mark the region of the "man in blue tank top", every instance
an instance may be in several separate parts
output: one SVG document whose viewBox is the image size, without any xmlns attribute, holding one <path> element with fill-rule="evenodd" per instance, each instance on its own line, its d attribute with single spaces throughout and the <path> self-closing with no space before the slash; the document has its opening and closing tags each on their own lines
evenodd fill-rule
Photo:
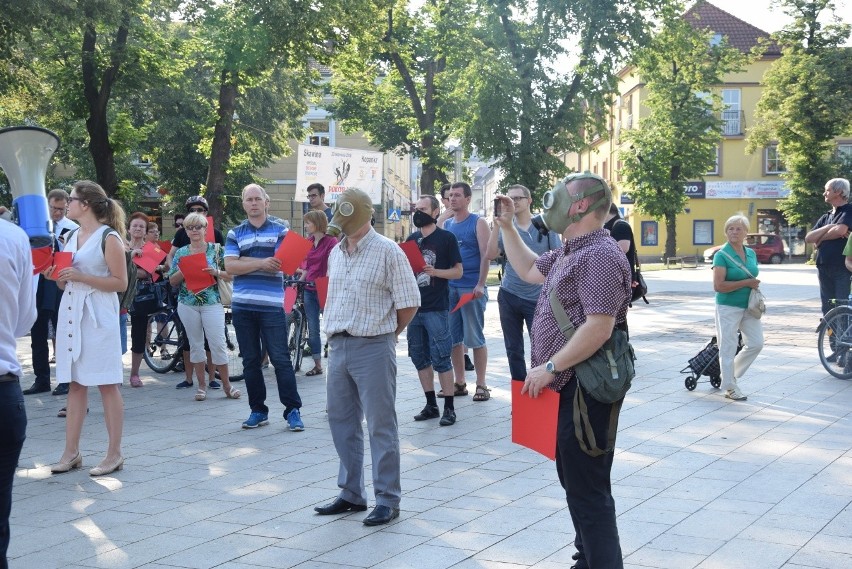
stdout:
<svg viewBox="0 0 852 569">
<path fill-rule="evenodd" d="M 473 294 L 473 299 L 458 310 L 450 313 L 450 327 L 453 341 L 452 358 L 454 373 L 455 389 L 454 396 L 467 395 L 464 361 L 465 346 L 472 349 L 476 376 L 476 389 L 473 401 L 487 401 L 491 395 L 485 381 L 487 358 L 487 348 L 484 335 L 484 314 L 488 298 L 485 284 L 490 263 L 487 253 L 490 231 L 485 220 L 469 211 L 472 193 L 469 184 L 462 182 L 452 184 L 447 194 L 453 216 L 445 222 L 444 228 L 453 233 L 458 241 L 463 267 L 463 277 L 449 281 L 450 305 L 451 312 L 464 294 Z"/>
</svg>

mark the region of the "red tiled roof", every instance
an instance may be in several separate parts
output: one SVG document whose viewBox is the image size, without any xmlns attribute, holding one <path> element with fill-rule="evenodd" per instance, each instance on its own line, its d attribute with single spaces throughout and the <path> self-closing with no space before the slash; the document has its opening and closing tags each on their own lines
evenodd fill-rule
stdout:
<svg viewBox="0 0 852 569">
<path fill-rule="evenodd" d="M 705 0 L 699 0 L 691 8 L 684 13 L 683 18 L 699 29 L 712 31 L 728 38 L 728 44 L 744 52 L 748 52 L 757 44 L 760 38 L 771 39 L 768 33 L 736 17 Z M 768 45 L 764 55 L 780 55 L 780 51 L 777 45 L 773 42 Z"/>
</svg>

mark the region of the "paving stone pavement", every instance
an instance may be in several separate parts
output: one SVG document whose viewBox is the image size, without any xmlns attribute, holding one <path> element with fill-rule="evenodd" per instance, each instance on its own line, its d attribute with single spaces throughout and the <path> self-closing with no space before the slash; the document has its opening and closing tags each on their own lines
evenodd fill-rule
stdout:
<svg viewBox="0 0 852 569">
<path fill-rule="evenodd" d="M 15 481 L 10 559 L 12 569 L 90 568 L 295 568 L 553 569 L 571 566 L 573 530 L 553 463 L 510 441 L 510 393 L 494 290 L 486 315 L 489 352 L 487 382 L 493 389 L 491 402 L 474 403 L 469 396 L 457 400 L 458 423 L 440 428 L 436 421 L 414 422 L 411 417 L 423 407 L 422 392 L 402 340 L 398 348 L 398 411 L 402 452 L 403 514 L 389 526 L 369 528 L 362 524 L 363 512 L 339 517 L 316 517 L 312 508 L 336 496 L 337 461 L 325 416 L 325 378 L 298 376 L 306 431 L 288 432 L 271 374 L 267 369 L 271 424 L 249 432 L 239 427 L 248 414 L 247 399 L 227 400 L 222 392 L 209 392 L 207 402 L 194 402 L 194 390 L 174 390 L 183 375 L 143 372 L 144 388 L 131 389 L 125 378 L 124 471 L 94 480 L 85 469 L 52 477 L 48 468 L 63 452 L 64 420 L 55 417 L 65 398 L 46 395 L 27 396 L 28 434 Z M 760 268 L 770 312 L 764 317 L 766 347 L 740 385 L 749 401 L 729 402 L 706 382 L 687 392 L 682 371 L 713 334 L 713 301 L 708 267 L 647 273 L 651 304 L 636 306 L 628 317 L 639 371 L 621 414 L 613 478 L 625 567 L 667 569 L 839 569 L 852 567 L 852 383 L 830 377 L 817 361 L 815 329 L 820 314 L 815 268 L 791 264 Z M 98 390 L 90 390 L 90 413 L 85 424 L 81 448 L 86 468 L 99 463 L 107 444 Z M 20 341 L 18 353 L 28 360 L 28 339 Z"/>
</svg>

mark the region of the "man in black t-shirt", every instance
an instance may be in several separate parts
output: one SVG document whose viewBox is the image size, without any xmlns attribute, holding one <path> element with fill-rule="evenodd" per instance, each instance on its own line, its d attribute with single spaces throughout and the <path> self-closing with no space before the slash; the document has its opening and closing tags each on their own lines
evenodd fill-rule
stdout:
<svg viewBox="0 0 852 569">
<path fill-rule="evenodd" d="M 439 381 L 445 394 L 453 394 L 453 371 L 451 359 L 452 341 L 449 328 L 449 297 L 448 280 L 460 278 L 463 274 L 462 261 L 457 240 L 450 232 L 440 228 L 436 224 L 440 209 L 438 200 L 433 196 L 424 196 L 416 203 L 412 221 L 419 229 L 406 239 L 417 243 L 426 263 L 424 270 L 416 275 L 421 295 L 421 306 L 407 329 L 409 356 L 416 368 L 426 399 L 426 406 L 414 419 L 418 421 L 436 418 L 440 415 L 434 388 L 434 372 L 438 372 Z M 453 425 L 456 420 L 453 397 L 449 395 L 444 397 L 444 411 L 440 421 L 441 426 Z"/>
<path fill-rule="evenodd" d="M 816 260 L 823 315 L 832 308 L 832 299 L 846 299 L 850 291 L 850 273 L 846 268 L 843 250 L 852 227 L 852 207 L 849 203 L 850 187 L 848 180 L 841 178 L 835 178 L 826 183 L 823 196 L 826 203 L 832 206 L 832 210 L 821 217 L 806 236 L 804 242 L 816 245 Z"/>
<path fill-rule="evenodd" d="M 207 200 L 202 196 L 191 196 L 186 202 L 187 213 L 200 213 L 206 217 L 209 210 Z M 168 265 L 170 266 L 174 253 L 179 248 L 188 245 L 190 241 L 185 229 L 181 226 L 177 231 L 172 241 L 173 248 L 168 258 Z M 225 243 L 224 235 L 218 229 L 214 229 L 214 241 L 224 247 Z"/>
</svg>

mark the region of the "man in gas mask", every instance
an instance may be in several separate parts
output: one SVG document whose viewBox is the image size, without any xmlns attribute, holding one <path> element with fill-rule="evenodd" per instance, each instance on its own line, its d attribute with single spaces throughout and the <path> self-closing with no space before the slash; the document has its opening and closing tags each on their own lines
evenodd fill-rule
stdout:
<svg viewBox="0 0 852 569">
<path fill-rule="evenodd" d="M 409 356 L 416 368 L 426 399 L 426 405 L 420 413 L 414 416 L 416 422 L 440 417 L 434 386 L 434 372 L 438 373 L 441 387 L 445 394 L 443 415 L 438 423 L 442 426 L 449 426 L 456 422 L 453 392 L 453 371 L 451 357 L 452 341 L 449 328 L 449 302 L 448 279 L 460 278 L 463 273 L 462 260 L 456 238 L 449 232 L 438 227 L 436 218 L 440 212 L 440 206 L 436 196 L 423 196 L 415 205 L 412 221 L 418 229 L 406 240 L 416 242 L 427 264 L 417 276 L 421 299 L 421 305 L 416 315 L 408 327 L 407 334 Z"/>
<path fill-rule="evenodd" d="M 522 392 L 536 398 L 545 387 L 560 393 L 557 429 L 557 472 L 565 493 L 575 530 L 576 569 L 619 569 L 623 566 L 610 479 L 613 457 L 612 450 L 595 457 L 584 452 L 575 432 L 573 399 L 579 386 L 573 367 L 593 355 L 610 337 L 615 326 L 624 326 L 630 296 L 631 272 L 625 255 L 603 226 L 611 201 L 611 192 L 603 178 L 587 172 L 568 176 L 544 196 L 542 218 L 547 228 L 563 235 L 565 245 L 540 257 L 523 243 L 513 223 L 514 206 L 510 197 L 499 196 L 503 213 L 495 219 L 501 229 L 508 259 L 519 276 L 530 283 L 544 283 L 536 308 L 532 337 L 531 363 Z M 621 403 L 603 404 L 590 396 L 583 390 L 589 420 L 597 441 L 607 441 L 614 407 Z M 558 311 L 565 312 L 576 331 L 567 342 L 560 329 L 550 295 L 555 288 Z"/>
<path fill-rule="evenodd" d="M 323 325 L 330 346 L 327 375 L 327 408 L 329 424 L 334 444 L 340 459 L 338 482 L 341 492 L 332 503 L 314 508 L 320 516 L 366 510 L 368 497 L 365 490 L 363 462 L 364 455 L 362 419 L 366 418 L 370 440 L 376 508 L 363 520 L 366 525 L 386 524 L 398 516 L 401 493 L 400 455 L 397 417 L 395 411 L 396 385 L 396 343 L 399 335 L 415 315 L 420 304 L 420 293 L 410 264 L 399 246 L 371 228 L 372 202 L 369 195 L 357 188 L 348 188 L 337 199 L 328 233 L 346 236 L 330 252 L 328 264 L 329 285 Z"/>
</svg>

